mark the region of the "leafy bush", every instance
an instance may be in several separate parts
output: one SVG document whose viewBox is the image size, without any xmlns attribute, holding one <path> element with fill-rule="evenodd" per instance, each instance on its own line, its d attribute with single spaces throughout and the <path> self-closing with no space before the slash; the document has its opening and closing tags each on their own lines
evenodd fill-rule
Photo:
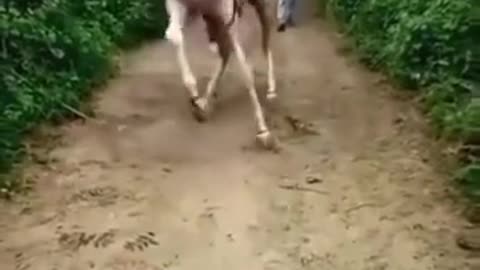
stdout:
<svg viewBox="0 0 480 270">
<path fill-rule="evenodd" d="M 7 173 L 11 167 L 23 154 L 22 140 L 26 134 L 42 120 L 49 120 L 68 115 L 69 111 L 65 108 L 78 106 L 82 100 L 89 95 L 94 85 L 105 80 L 114 69 L 112 59 L 118 47 L 134 45 L 146 38 L 160 36 L 165 27 L 166 19 L 162 1 L 154 0 L 85 0 L 81 1 L 69 0 L 19 0 L 11 1 L 5 0 L 0 8 L 0 175 Z M 4 189 L 13 183 L 6 182 L 6 178 L 0 177 L 0 189 Z"/>
<path fill-rule="evenodd" d="M 390 76 L 408 88 L 420 89 L 433 124 L 442 133 L 462 140 L 466 145 L 477 147 L 480 143 L 480 102 L 478 98 L 480 93 L 478 85 L 480 77 L 480 2 L 472 0 L 328 0 L 328 7 L 352 37 L 361 53 L 363 59 L 370 67 L 383 69 Z M 477 158 L 469 159 L 469 165 L 462 170 L 462 182 L 467 184 L 470 197 L 480 201 L 480 175 L 477 170 L 480 165 Z"/>
</svg>

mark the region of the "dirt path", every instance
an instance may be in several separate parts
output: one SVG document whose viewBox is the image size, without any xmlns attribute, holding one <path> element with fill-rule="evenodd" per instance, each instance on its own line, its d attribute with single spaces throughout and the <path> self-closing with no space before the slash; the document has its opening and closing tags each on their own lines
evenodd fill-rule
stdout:
<svg viewBox="0 0 480 270">
<path fill-rule="evenodd" d="M 437 146 L 424 135 L 425 123 L 407 101 L 401 101 L 373 75 L 365 71 L 338 53 L 336 37 L 321 22 L 309 20 L 299 27 L 277 37 L 277 69 L 281 87 L 279 104 L 270 107 L 269 114 L 283 145 L 281 153 L 269 153 L 253 149 L 254 124 L 247 93 L 242 87 L 234 61 L 221 84 L 220 104 L 212 121 L 202 124 L 196 123 L 191 115 L 175 64 L 165 59 L 172 59 L 173 49 L 163 42 L 155 43 L 125 57 L 123 72 L 98 97 L 97 118 L 106 122 L 102 125 L 77 122 L 61 128 L 62 137 L 48 154 L 50 163 L 33 165 L 28 172 L 36 181 L 36 192 L 17 204 L 3 207 L 0 220 L 0 270 L 39 270 L 102 269 L 109 270 L 198 269 L 221 270 L 293 269 L 380 270 L 479 269 L 474 257 L 455 247 L 454 235 L 463 225 L 445 190 L 445 179 L 435 168 L 428 150 Z M 191 39 L 204 46 L 191 53 L 195 69 L 204 82 L 213 63 L 198 24 Z M 301 134 L 292 130 L 283 117 L 291 115 L 311 124 L 317 134 Z M 256 56 L 260 88 L 266 88 L 262 59 Z M 259 33 L 244 32 L 247 45 Z"/>
</svg>

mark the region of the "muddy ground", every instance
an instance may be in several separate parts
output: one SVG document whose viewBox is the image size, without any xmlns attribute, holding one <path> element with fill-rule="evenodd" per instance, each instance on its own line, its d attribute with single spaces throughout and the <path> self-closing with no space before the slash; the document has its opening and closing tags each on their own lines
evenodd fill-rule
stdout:
<svg viewBox="0 0 480 270">
<path fill-rule="evenodd" d="M 447 178 L 439 166 L 437 154 L 444 150 L 428 136 L 428 127 L 409 99 L 404 99 L 378 76 L 366 71 L 351 57 L 340 50 L 342 43 L 330 26 L 315 19 L 305 19 L 295 28 L 275 36 L 275 48 L 280 97 L 277 103 L 266 106 L 270 123 L 281 142 L 282 151 L 274 153 L 255 148 L 253 116 L 247 93 L 243 86 L 234 60 L 222 81 L 218 106 L 211 121 L 200 124 L 193 120 L 170 45 L 158 41 L 122 57 L 122 71 L 95 99 L 97 122 L 75 121 L 48 132 L 58 135 L 51 147 L 43 144 L 43 161 L 32 165 L 25 172 L 35 180 L 34 192 L 15 203 L 2 206 L 0 222 L 0 269 L 13 270 L 127 269 L 132 270 L 177 269 L 241 270 L 284 269 L 380 270 L 479 269 L 478 256 L 457 248 L 454 235 L 466 225 L 448 190 Z M 214 62 L 199 23 L 190 28 L 189 43 L 195 71 L 204 86 Z M 263 93 L 266 87 L 265 66 L 256 44 L 258 29 L 251 30 L 243 21 L 243 38 L 256 65 L 259 90 Z M 295 129 L 288 117 L 299 120 L 309 130 Z"/>
</svg>

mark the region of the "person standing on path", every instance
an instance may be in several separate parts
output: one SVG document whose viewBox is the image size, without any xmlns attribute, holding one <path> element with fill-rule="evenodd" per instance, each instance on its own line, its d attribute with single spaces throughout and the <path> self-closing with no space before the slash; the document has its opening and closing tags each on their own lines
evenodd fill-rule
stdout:
<svg viewBox="0 0 480 270">
<path fill-rule="evenodd" d="M 276 0 L 278 1 L 277 6 L 277 16 L 279 24 L 277 29 L 280 33 L 281 32 L 285 31 L 286 27 L 289 26 L 294 26 L 295 24 L 293 18 L 294 13 L 297 5 L 297 0 Z"/>
</svg>

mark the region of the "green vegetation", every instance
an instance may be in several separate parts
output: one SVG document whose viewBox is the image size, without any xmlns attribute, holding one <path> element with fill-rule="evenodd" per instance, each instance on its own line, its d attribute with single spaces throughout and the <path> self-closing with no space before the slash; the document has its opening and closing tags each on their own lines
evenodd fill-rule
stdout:
<svg viewBox="0 0 480 270">
<path fill-rule="evenodd" d="M 165 27 L 166 21 L 163 1 L 155 0 L 4 0 L 0 5 L 0 191 L 9 192 L 16 183 L 5 176 L 24 153 L 22 142 L 25 137 L 36 125 L 45 120 L 53 120 L 68 116 L 72 112 L 67 108 L 76 108 L 88 97 L 95 85 L 104 81 L 114 70 L 113 56 L 118 52 L 118 48 L 135 45 L 144 39 L 161 36 Z"/>
<path fill-rule="evenodd" d="M 463 142 L 463 166 L 457 177 L 469 198 L 480 203 L 480 87 L 480 1 L 468 0 L 327 0 L 327 9 L 331 12 L 354 41 L 363 61 L 371 68 L 384 70 L 387 75 L 407 88 L 418 90 L 424 98 L 425 105 L 433 125 L 439 133 Z"/>
</svg>

